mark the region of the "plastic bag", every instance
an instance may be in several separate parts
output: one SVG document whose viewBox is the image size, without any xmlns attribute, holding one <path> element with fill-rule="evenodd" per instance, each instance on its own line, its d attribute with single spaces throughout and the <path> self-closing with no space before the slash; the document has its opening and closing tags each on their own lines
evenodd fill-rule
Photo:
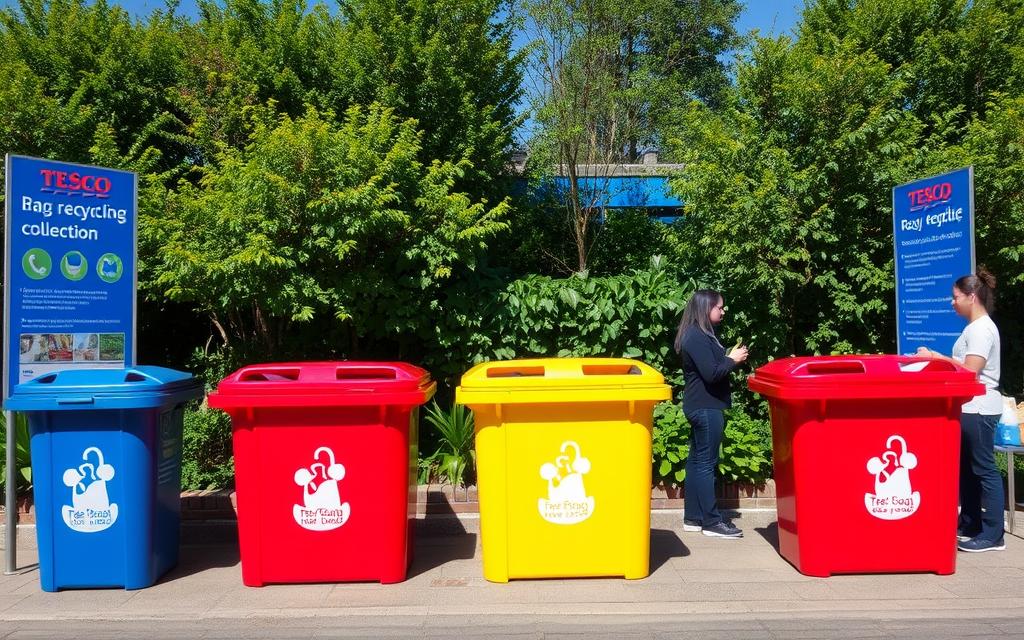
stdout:
<svg viewBox="0 0 1024 640">
<path fill-rule="evenodd" d="M 1021 446 L 1022 443 L 1016 404 L 1015 400 L 1010 397 L 1003 397 L 1003 410 L 996 429 L 995 438 L 995 444 L 1002 446 Z"/>
</svg>

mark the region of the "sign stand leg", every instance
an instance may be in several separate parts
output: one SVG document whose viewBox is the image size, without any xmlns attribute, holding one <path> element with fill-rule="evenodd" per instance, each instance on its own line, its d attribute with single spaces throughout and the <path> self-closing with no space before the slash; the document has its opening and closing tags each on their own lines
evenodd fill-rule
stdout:
<svg viewBox="0 0 1024 640">
<path fill-rule="evenodd" d="M 16 474 L 15 463 L 15 425 L 13 412 L 5 411 L 6 425 L 6 489 L 5 506 L 6 530 L 5 553 L 5 575 L 15 574 L 17 569 L 17 511 L 15 485 Z"/>
</svg>

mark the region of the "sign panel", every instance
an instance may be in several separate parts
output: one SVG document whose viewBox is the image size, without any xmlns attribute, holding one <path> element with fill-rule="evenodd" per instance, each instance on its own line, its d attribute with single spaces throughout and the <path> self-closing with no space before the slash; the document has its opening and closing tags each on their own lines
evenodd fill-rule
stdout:
<svg viewBox="0 0 1024 640">
<path fill-rule="evenodd" d="M 954 311 L 951 305 L 952 286 L 955 279 L 974 272 L 974 223 L 973 167 L 962 169 L 899 186 L 893 189 L 893 200 L 897 325 L 897 352 L 910 355 L 922 346 L 948 355 L 966 324 Z"/>
<path fill-rule="evenodd" d="M 10 155 L 6 159 L 5 336 L 7 343 L 4 365 L 3 398 L 9 397 L 15 385 L 51 371 L 77 367 L 119 368 L 135 364 L 137 174 L 118 170 Z"/>
</svg>

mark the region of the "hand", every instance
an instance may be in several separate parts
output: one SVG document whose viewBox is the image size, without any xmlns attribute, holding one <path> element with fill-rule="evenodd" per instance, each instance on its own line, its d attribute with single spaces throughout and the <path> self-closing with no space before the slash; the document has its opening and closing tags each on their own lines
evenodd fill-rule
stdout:
<svg viewBox="0 0 1024 640">
<path fill-rule="evenodd" d="M 748 346 L 741 346 L 739 347 L 735 347 L 729 352 L 728 357 L 733 360 L 736 364 L 740 364 L 747 360 L 748 354 Z"/>
<path fill-rule="evenodd" d="M 916 354 L 917 356 L 922 357 L 932 358 L 936 354 L 929 349 L 922 346 L 917 349 Z"/>
</svg>

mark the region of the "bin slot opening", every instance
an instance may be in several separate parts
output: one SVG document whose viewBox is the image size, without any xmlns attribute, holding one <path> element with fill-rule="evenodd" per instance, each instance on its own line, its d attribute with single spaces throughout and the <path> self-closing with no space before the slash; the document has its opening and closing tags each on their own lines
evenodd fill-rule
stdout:
<svg viewBox="0 0 1024 640">
<path fill-rule="evenodd" d="M 641 375 L 641 369 L 635 365 L 625 364 L 609 364 L 605 365 L 582 365 L 582 371 L 584 375 L 590 376 L 615 375 Z"/>
<path fill-rule="evenodd" d="M 50 384 L 56 381 L 57 377 L 57 373 L 53 373 L 37 378 L 35 381 L 36 383 L 41 384 Z"/>
<path fill-rule="evenodd" d="M 239 378 L 239 382 L 274 381 L 272 382 L 283 381 L 296 381 L 300 373 L 298 369 L 265 369 L 261 370 L 244 371 Z"/>
<path fill-rule="evenodd" d="M 351 368 L 341 367 L 336 370 L 336 380 L 395 380 L 397 376 L 395 369 L 375 367 Z"/>
<path fill-rule="evenodd" d="M 954 365 L 949 362 L 941 360 L 928 360 L 926 361 L 919 361 L 907 363 L 902 363 L 899 365 L 901 372 L 911 373 L 922 372 L 948 372 L 955 371 Z"/>
<path fill-rule="evenodd" d="M 545 368 L 542 366 L 535 366 L 533 367 L 495 367 L 487 370 L 487 378 L 518 377 L 545 377 Z"/>
<path fill-rule="evenodd" d="M 858 374 L 862 374 L 866 373 L 863 362 L 857 361 L 836 361 L 832 362 L 815 362 L 807 363 L 798 369 L 802 369 L 801 373 L 808 375 Z"/>
<path fill-rule="evenodd" d="M 146 377 L 136 372 L 129 372 L 125 375 L 124 382 L 143 382 L 148 381 Z"/>
</svg>

